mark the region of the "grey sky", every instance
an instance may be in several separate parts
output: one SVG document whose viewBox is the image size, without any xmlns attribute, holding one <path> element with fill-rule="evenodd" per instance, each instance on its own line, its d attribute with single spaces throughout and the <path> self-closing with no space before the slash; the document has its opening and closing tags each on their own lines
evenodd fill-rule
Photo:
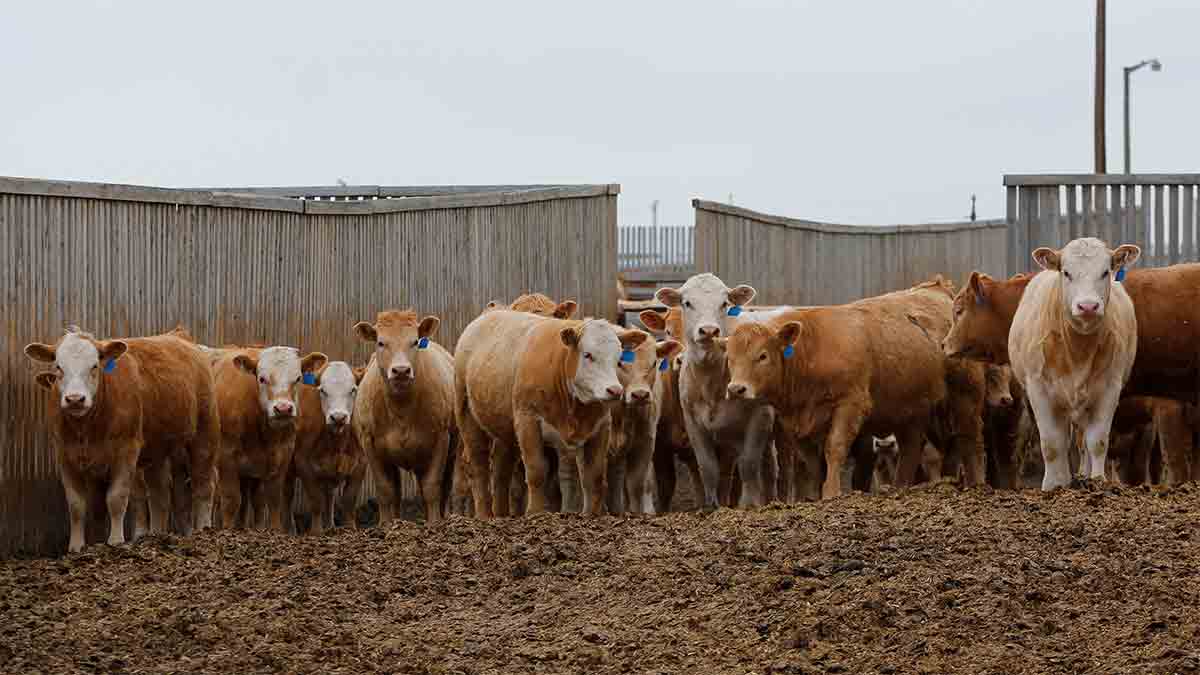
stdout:
<svg viewBox="0 0 1200 675">
<path fill-rule="evenodd" d="M 203 2 L 25 2 L 6 6 L 0 32 L 5 97 L 0 109 L 0 174 L 180 186 L 363 183 L 382 184 L 574 182 L 620 182 L 622 224 L 649 222 L 649 201 L 660 198 L 660 223 L 688 223 L 692 218 L 689 200 L 697 196 L 793 217 L 866 224 L 961 219 L 969 211 L 969 193 L 978 192 L 980 217 L 1003 215 L 1003 172 L 1090 172 L 1094 0 L 737 2 L 559 2 Z M 1121 66 L 1155 55 L 1164 62 L 1163 72 L 1140 71 L 1134 78 L 1134 171 L 1196 171 L 1200 152 L 1195 113 L 1200 104 L 1200 3 L 1193 0 L 1109 0 L 1109 172 L 1121 171 Z"/>
</svg>

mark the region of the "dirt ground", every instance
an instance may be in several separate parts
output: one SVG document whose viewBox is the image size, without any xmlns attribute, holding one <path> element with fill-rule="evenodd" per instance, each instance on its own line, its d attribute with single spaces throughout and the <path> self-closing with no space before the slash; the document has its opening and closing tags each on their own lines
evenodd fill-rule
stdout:
<svg viewBox="0 0 1200 675">
<path fill-rule="evenodd" d="M 102 545 L 63 559 L 0 561 L 0 670 L 7 672 L 783 673 L 1167 673 L 1200 671 L 1200 486 L 1190 484 L 1173 490 L 1087 486 L 1053 493 L 964 491 L 941 485 L 874 496 L 853 495 L 822 504 L 628 518 L 550 515 L 485 523 L 456 516 L 438 527 L 406 522 L 390 527 L 299 538 L 252 532 L 206 532 L 193 538 L 155 537 L 116 550 Z"/>
</svg>

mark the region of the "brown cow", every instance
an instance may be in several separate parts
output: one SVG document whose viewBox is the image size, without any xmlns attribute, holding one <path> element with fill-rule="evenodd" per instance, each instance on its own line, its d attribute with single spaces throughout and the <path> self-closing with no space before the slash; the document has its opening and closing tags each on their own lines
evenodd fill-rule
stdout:
<svg viewBox="0 0 1200 675">
<path fill-rule="evenodd" d="M 677 478 L 676 460 L 682 463 L 688 471 L 693 499 L 703 501 L 704 487 L 696 458 L 688 440 L 679 393 L 679 376 L 682 363 L 682 343 L 681 351 L 671 359 L 668 369 L 659 376 L 662 386 L 662 400 L 658 426 L 655 439 L 654 466 L 656 489 L 656 512 L 661 513 L 669 512 L 674 495 Z M 643 324 L 652 331 L 663 332 L 669 340 L 681 341 L 684 332 L 682 314 L 679 308 L 670 308 L 665 315 L 649 310 L 643 311 L 639 316 Z"/>
<path fill-rule="evenodd" d="M 519 296 L 507 307 L 514 311 L 520 311 L 542 316 L 561 319 L 569 319 L 577 312 L 578 304 L 573 300 L 567 300 L 557 303 L 542 293 L 530 293 Z M 452 512 L 469 516 L 473 511 L 470 486 L 465 458 L 457 457 L 454 466 Z M 510 488 L 512 513 L 519 515 L 524 512 L 525 490 L 523 463 L 518 457 Z M 561 495 L 558 481 L 548 481 L 547 486 L 547 497 L 554 511 L 561 507 Z M 547 448 L 547 460 L 551 465 L 551 475 L 557 474 L 557 453 L 551 448 Z M 492 301 L 486 306 L 485 312 L 500 308 L 498 302 Z"/>
<path fill-rule="evenodd" d="M 427 316 L 420 320 L 413 310 L 379 312 L 375 323 L 359 322 L 353 328 L 361 340 L 374 344 L 376 349 L 362 381 L 355 405 L 353 426 L 375 478 L 380 511 L 380 524 L 385 525 L 396 517 L 395 509 L 400 483 L 400 470 L 407 470 L 416 475 L 421 488 L 427 524 L 442 520 L 450 496 L 456 431 L 453 415 L 453 359 L 440 344 L 432 341 L 441 322 L 437 316 Z"/>
<path fill-rule="evenodd" d="M 622 350 L 637 348 L 649 335 L 635 330 L 617 333 L 607 321 L 591 319 L 581 321 L 557 320 L 509 310 L 494 310 L 478 316 L 464 331 L 455 350 L 455 412 L 469 464 L 476 515 L 482 519 L 507 515 L 514 446 L 518 446 L 525 465 L 529 514 L 545 511 L 546 464 L 543 447 L 548 444 L 569 452 L 583 452 L 579 455 L 586 513 L 599 514 L 603 511 L 611 420 L 608 405 L 624 393 L 615 373 Z M 498 475 L 492 482 L 488 466 Z"/>
<path fill-rule="evenodd" d="M 187 475 L 190 471 L 192 520 L 178 523 L 183 531 L 211 526 L 212 476 L 220 426 L 212 377 L 203 357 L 187 342 L 173 335 L 101 341 L 74 328 L 52 346 L 32 342 L 24 351 L 32 360 L 56 365 L 54 371 L 37 375 L 37 382 L 57 394 L 49 403 L 50 425 L 58 446 L 58 455 L 71 518 L 70 551 L 79 551 L 83 545 L 83 524 L 90 495 L 100 482 L 108 481 L 107 502 L 111 524 L 109 544 L 124 543 L 123 521 L 139 463 L 146 468 L 151 532 L 164 532 L 170 507 L 170 470 L 177 470 L 176 486 L 188 485 Z"/>
<path fill-rule="evenodd" d="M 293 458 L 293 472 L 303 488 L 305 506 L 312 515 L 310 532 L 317 534 L 334 525 L 334 500 L 340 494 L 342 510 L 348 527 L 356 527 L 355 508 L 367 463 L 357 439 L 350 426 L 358 388 L 366 372 L 366 368 L 353 368 L 344 361 L 332 361 L 316 374 L 314 386 L 303 386 L 300 390 L 300 416 Z M 289 493 L 296 482 L 289 478 L 287 485 Z M 289 495 L 287 504 L 293 503 Z"/>
<path fill-rule="evenodd" d="M 301 402 L 299 396 L 303 377 L 320 369 L 327 361 L 325 354 L 314 352 L 301 357 L 295 347 L 274 346 L 266 348 L 231 348 L 215 350 L 216 363 L 213 368 L 221 417 L 221 448 L 218 477 L 223 528 L 243 527 L 240 517 L 244 500 L 253 507 L 256 528 L 284 531 L 290 505 L 285 502 L 286 484 L 293 455 Z"/>
<path fill-rule="evenodd" d="M 895 432 L 901 446 L 897 482 L 907 486 L 913 482 L 928 431 L 932 431 L 934 416 L 949 394 L 947 363 L 935 340 L 949 329 L 951 302 L 939 278 L 916 287 L 839 306 L 806 308 L 786 313 L 765 324 L 744 322 L 728 340 L 727 349 L 730 372 L 729 396 L 768 401 L 778 412 L 780 424 L 796 439 L 825 435 L 824 459 L 827 469 L 821 497 L 828 499 L 841 495 L 841 471 L 851 445 Z M 962 418 L 952 425 L 956 436 L 964 436 L 972 420 Z M 973 458 L 978 453 L 971 447 L 962 456 Z M 947 412 L 959 413 L 958 405 Z"/>
</svg>

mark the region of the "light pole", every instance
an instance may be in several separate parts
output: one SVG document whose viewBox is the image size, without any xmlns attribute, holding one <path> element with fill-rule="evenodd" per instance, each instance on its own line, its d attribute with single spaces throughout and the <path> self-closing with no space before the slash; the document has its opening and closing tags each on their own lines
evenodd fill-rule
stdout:
<svg viewBox="0 0 1200 675">
<path fill-rule="evenodd" d="M 1158 59 L 1152 58 L 1140 62 L 1132 66 L 1123 67 L 1124 73 L 1124 171 L 1127 175 L 1131 173 L 1130 164 L 1131 147 L 1130 134 L 1130 77 L 1133 72 L 1147 65 L 1155 72 L 1161 71 L 1162 65 Z"/>
</svg>

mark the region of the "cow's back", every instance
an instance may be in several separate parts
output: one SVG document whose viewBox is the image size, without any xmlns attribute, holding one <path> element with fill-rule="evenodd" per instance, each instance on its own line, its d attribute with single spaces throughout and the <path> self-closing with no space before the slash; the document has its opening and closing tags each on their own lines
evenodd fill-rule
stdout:
<svg viewBox="0 0 1200 675">
<path fill-rule="evenodd" d="M 144 405 L 143 418 L 143 433 L 148 448 L 185 441 L 196 434 L 199 415 L 212 405 L 215 394 L 213 378 L 207 358 L 190 343 L 175 335 L 167 335 L 126 339 L 130 352 L 137 357 Z"/>
<path fill-rule="evenodd" d="M 1113 288 L 1123 287 L 1131 298 L 1137 298 L 1134 307 L 1139 338 L 1135 369 L 1139 372 L 1149 372 L 1159 377 L 1170 373 L 1188 374 L 1200 371 L 1200 272 L 1200 263 L 1188 263 L 1168 267 L 1140 269 Z"/>
</svg>

